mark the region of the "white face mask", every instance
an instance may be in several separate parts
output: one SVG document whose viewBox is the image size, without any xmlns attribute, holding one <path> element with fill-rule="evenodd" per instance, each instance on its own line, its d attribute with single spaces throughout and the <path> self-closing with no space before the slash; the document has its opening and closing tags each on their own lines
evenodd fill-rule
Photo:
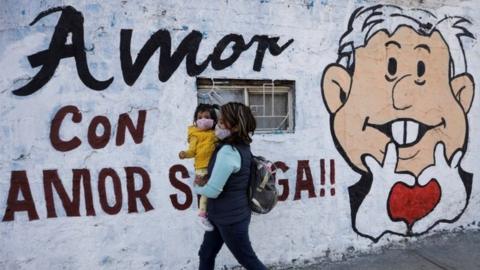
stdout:
<svg viewBox="0 0 480 270">
<path fill-rule="evenodd" d="M 196 120 L 196 124 L 197 128 L 201 129 L 202 130 L 207 130 L 212 128 L 214 123 L 213 119 L 204 118 Z"/>
<path fill-rule="evenodd" d="M 215 133 L 216 137 L 222 140 L 230 136 L 231 135 L 231 131 L 228 129 L 220 127 L 220 126 L 218 123 L 215 128 Z"/>
</svg>

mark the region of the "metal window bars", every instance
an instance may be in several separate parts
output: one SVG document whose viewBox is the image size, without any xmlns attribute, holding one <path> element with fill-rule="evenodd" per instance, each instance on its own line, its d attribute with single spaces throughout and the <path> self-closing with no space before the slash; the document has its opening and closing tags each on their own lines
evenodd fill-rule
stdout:
<svg viewBox="0 0 480 270">
<path fill-rule="evenodd" d="M 231 101 L 242 102 L 235 99 L 230 100 L 221 95 L 227 91 L 237 90 L 242 92 L 243 103 L 250 107 L 254 113 L 255 118 L 257 118 L 257 128 L 258 132 L 275 133 L 287 131 L 292 131 L 292 122 L 291 115 L 293 103 L 292 98 L 291 87 L 281 86 L 276 86 L 273 80 L 270 82 L 260 84 L 262 85 L 252 83 L 251 85 L 245 84 L 234 84 L 220 85 L 216 84 L 215 79 L 210 79 L 212 85 L 198 85 L 198 97 L 200 102 L 221 105 Z M 276 103 L 276 97 L 286 94 L 286 101 L 279 100 L 282 104 Z M 261 95 L 261 101 L 254 102 L 253 95 Z M 276 106 L 280 106 L 279 110 L 287 112 L 280 114 L 276 114 L 275 110 Z M 271 98 L 267 103 L 268 97 Z M 283 110 L 280 108 L 284 106 Z"/>
</svg>

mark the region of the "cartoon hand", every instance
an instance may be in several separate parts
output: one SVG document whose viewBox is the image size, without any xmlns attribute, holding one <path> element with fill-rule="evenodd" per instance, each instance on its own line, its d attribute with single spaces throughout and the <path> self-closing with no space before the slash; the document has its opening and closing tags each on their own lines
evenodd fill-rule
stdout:
<svg viewBox="0 0 480 270">
<path fill-rule="evenodd" d="M 423 186 L 427 184 L 433 179 L 435 179 L 440 187 L 440 200 L 433 210 L 428 215 L 414 223 L 412 230 L 413 233 L 422 233 L 426 231 L 437 223 L 442 220 L 452 220 L 459 216 L 466 207 L 467 199 L 466 189 L 458 171 L 459 163 L 463 156 L 463 152 L 460 150 L 456 151 L 452 156 L 450 164 L 446 159 L 446 154 L 444 144 L 440 142 L 435 146 L 434 157 L 434 164 L 426 168 L 419 177 L 419 184 Z"/>
<path fill-rule="evenodd" d="M 369 192 L 360 206 L 356 216 L 356 227 L 359 232 L 378 239 L 383 234 L 388 231 L 404 234 L 408 231 L 405 223 L 401 221 L 392 221 L 388 213 L 388 199 L 390 191 L 395 183 L 402 182 L 408 185 L 414 185 L 415 179 L 413 175 L 405 174 L 399 174 L 395 173 L 398 158 L 395 144 L 391 142 L 387 146 L 383 164 L 377 161 L 373 156 L 367 155 L 364 160 L 369 170 L 372 174 L 372 184 Z"/>
<path fill-rule="evenodd" d="M 178 155 L 180 159 L 184 159 L 186 157 L 186 153 L 183 151 L 181 151 L 181 153 L 180 151 Z"/>
</svg>

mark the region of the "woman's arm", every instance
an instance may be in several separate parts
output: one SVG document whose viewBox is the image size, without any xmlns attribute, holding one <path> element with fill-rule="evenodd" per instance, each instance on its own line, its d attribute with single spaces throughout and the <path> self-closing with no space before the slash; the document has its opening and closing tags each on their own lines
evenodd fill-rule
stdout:
<svg viewBox="0 0 480 270">
<path fill-rule="evenodd" d="M 230 175 L 239 171 L 241 163 L 241 158 L 239 152 L 233 147 L 226 145 L 219 150 L 213 169 L 208 182 L 202 187 L 195 185 L 194 189 L 197 194 L 203 195 L 209 198 L 217 198 L 222 191 L 224 186 Z"/>
</svg>

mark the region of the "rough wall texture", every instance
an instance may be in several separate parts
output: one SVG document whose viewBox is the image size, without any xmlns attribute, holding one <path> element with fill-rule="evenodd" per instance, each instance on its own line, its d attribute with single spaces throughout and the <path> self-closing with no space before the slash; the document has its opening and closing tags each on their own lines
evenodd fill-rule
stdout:
<svg viewBox="0 0 480 270">
<path fill-rule="evenodd" d="M 398 6 L 374 6 L 378 1 L 184 1 L 80 1 L 7 1 L 0 6 L 0 215 L 0 268 L 39 269 L 117 269 L 121 268 L 170 269 L 195 269 L 198 263 L 197 253 L 204 232 L 195 224 L 197 204 L 191 191 L 193 162 L 179 160 L 176 154 L 186 146 L 186 130 L 197 102 L 196 75 L 215 78 L 295 80 L 295 133 L 254 135 L 253 151 L 287 165 L 277 175 L 282 200 L 269 215 L 253 217 L 251 228 L 252 245 L 265 264 L 302 264 L 327 257 L 336 259 L 362 252 L 373 252 L 386 245 L 416 240 L 426 234 L 479 228 L 480 196 L 478 157 L 480 146 L 479 108 L 474 81 L 480 79 L 479 49 L 476 40 L 480 24 L 474 19 L 480 8 L 476 1 L 385 1 Z M 142 69 L 132 65 L 142 47 L 153 49 L 170 45 L 172 54 L 175 50 L 194 56 L 197 44 L 196 62 L 186 59 L 178 66 L 158 49 Z M 274 57 L 272 50 L 263 50 L 264 58 L 259 67 L 254 67 L 260 44 L 284 45 L 294 40 Z M 217 260 L 217 265 L 236 266 L 236 261 L 224 247 Z M 219 52 L 219 41 L 235 33 L 237 47 Z M 65 7 L 48 14 L 29 26 L 40 13 L 55 7 Z M 238 38 L 256 43 L 243 50 Z M 238 58 L 226 64 L 224 59 L 240 51 Z M 191 46 L 181 46 L 186 39 Z"/>
</svg>

